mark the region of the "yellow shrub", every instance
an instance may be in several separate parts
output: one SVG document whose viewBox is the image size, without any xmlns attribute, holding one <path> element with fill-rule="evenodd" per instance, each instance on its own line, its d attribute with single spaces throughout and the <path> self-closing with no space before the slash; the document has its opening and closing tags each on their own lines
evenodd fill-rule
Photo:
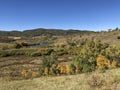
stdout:
<svg viewBox="0 0 120 90">
<path fill-rule="evenodd" d="M 32 78 L 40 76 L 39 75 L 39 73 L 37 72 L 30 72 L 32 71 L 28 72 L 27 70 L 22 70 L 21 75 L 23 76 L 21 77 L 28 78 Z"/>
<path fill-rule="evenodd" d="M 99 55 L 97 59 L 97 64 L 98 68 L 105 68 L 105 67 L 109 68 L 113 68 L 117 67 L 117 62 L 113 60 L 111 63 L 110 60 L 106 60 L 104 56 L 100 55 Z"/>
<path fill-rule="evenodd" d="M 105 68 L 107 65 L 107 61 L 104 56 L 100 55 L 99 55 L 97 59 L 97 64 L 98 68 Z"/>
<path fill-rule="evenodd" d="M 24 70 L 22 70 L 21 74 L 23 77 L 27 77 L 28 75 L 28 71 Z"/>
<path fill-rule="evenodd" d="M 70 74 L 71 72 L 70 65 L 66 65 L 66 74 Z"/>
<path fill-rule="evenodd" d="M 66 72 L 65 67 L 64 65 L 59 64 L 57 67 L 57 68 L 60 72 L 60 74 L 64 74 Z"/>
<path fill-rule="evenodd" d="M 61 74 L 64 74 L 65 72 L 65 67 L 62 65 L 61 64 L 60 70 Z"/>
<path fill-rule="evenodd" d="M 32 72 L 31 76 L 32 74 L 32 77 L 38 77 L 39 75 L 39 73 L 37 72 Z"/>
<path fill-rule="evenodd" d="M 117 67 L 117 62 L 113 60 L 111 64 L 112 69 L 113 68 Z"/>
</svg>

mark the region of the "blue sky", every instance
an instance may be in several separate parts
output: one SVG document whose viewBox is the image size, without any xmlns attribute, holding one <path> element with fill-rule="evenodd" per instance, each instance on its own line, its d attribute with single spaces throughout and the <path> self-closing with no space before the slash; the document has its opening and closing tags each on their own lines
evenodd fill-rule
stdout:
<svg viewBox="0 0 120 90">
<path fill-rule="evenodd" d="M 120 0 L 0 0 L 0 30 L 23 30 L 37 28 L 50 28 L 67 29 L 71 29 L 90 30 L 107 30 L 105 29 L 120 27 Z"/>
</svg>

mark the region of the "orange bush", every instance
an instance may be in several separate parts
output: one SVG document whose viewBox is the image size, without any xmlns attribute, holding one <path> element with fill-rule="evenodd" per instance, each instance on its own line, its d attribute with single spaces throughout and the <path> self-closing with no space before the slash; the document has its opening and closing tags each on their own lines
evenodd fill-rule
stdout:
<svg viewBox="0 0 120 90">
<path fill-rule="evenodd" d="M 98 68 L 102 68 L 102 69 L 107 67 L 107 61 L 104 56 L 100 55 L 99 55 L 97 59 L 97 66 Z"/>
<path fill-rule="evenodd" d="M 66 64 L 66 74 L 70 74 L 71 72 L 70 65 Z"/>
<path fill-rule="evenodd" d="M 110 60 L 105 59 L 105 57 L 101 55 L 99 55 L 97 59 L 97 64 L 98 68 L 105 68 L 105 67 L 109 68 L 113 68 L 117 67 L 117 63 L 114 59 L 111 63 Z"/>
<path fill-rule="evenodd" d="M 24 70 L 22 70 L 21 74 L 23 77 L 27 77 L 29 75 L 28 71 Z"/>
</svg>

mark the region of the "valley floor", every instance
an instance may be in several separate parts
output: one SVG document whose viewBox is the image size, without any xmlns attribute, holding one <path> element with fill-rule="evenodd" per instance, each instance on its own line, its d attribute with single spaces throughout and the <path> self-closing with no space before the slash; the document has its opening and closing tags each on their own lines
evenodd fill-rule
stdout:
<svg viewBox="0 0 120 90">
<path fill-rule="evenodd" d="M 42 77 L 33 79 L 25 80 L 19 80 L 11 81 L 7 78 L 3 77 L 5 78 L 0 78 L 0 90 L 120 90 L 120 68 L 116 68 L 118 69 L 107 70 L 105 73 L 101 73 L 97 71 L 90 73 L 74 75 L 63 76 L 47 77 Z"/>
</svg>

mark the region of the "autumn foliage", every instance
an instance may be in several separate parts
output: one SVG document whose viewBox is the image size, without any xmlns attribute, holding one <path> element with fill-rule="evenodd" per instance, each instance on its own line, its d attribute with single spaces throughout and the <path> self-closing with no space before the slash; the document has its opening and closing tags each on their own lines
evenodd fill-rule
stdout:
<svg viewBox="0 0 120 90">
<path fill-rule="evenodd" d="M 114 60 L 112 60 L 112 61 L 105 58 L 105 56 L 101 55 L 99 55 L 97 59 L 97 66 L 100 70 L 100 67 L 102 69 L 109 68 L 113 68 L 117 67 L 117 62 Z"/>
</svg>

